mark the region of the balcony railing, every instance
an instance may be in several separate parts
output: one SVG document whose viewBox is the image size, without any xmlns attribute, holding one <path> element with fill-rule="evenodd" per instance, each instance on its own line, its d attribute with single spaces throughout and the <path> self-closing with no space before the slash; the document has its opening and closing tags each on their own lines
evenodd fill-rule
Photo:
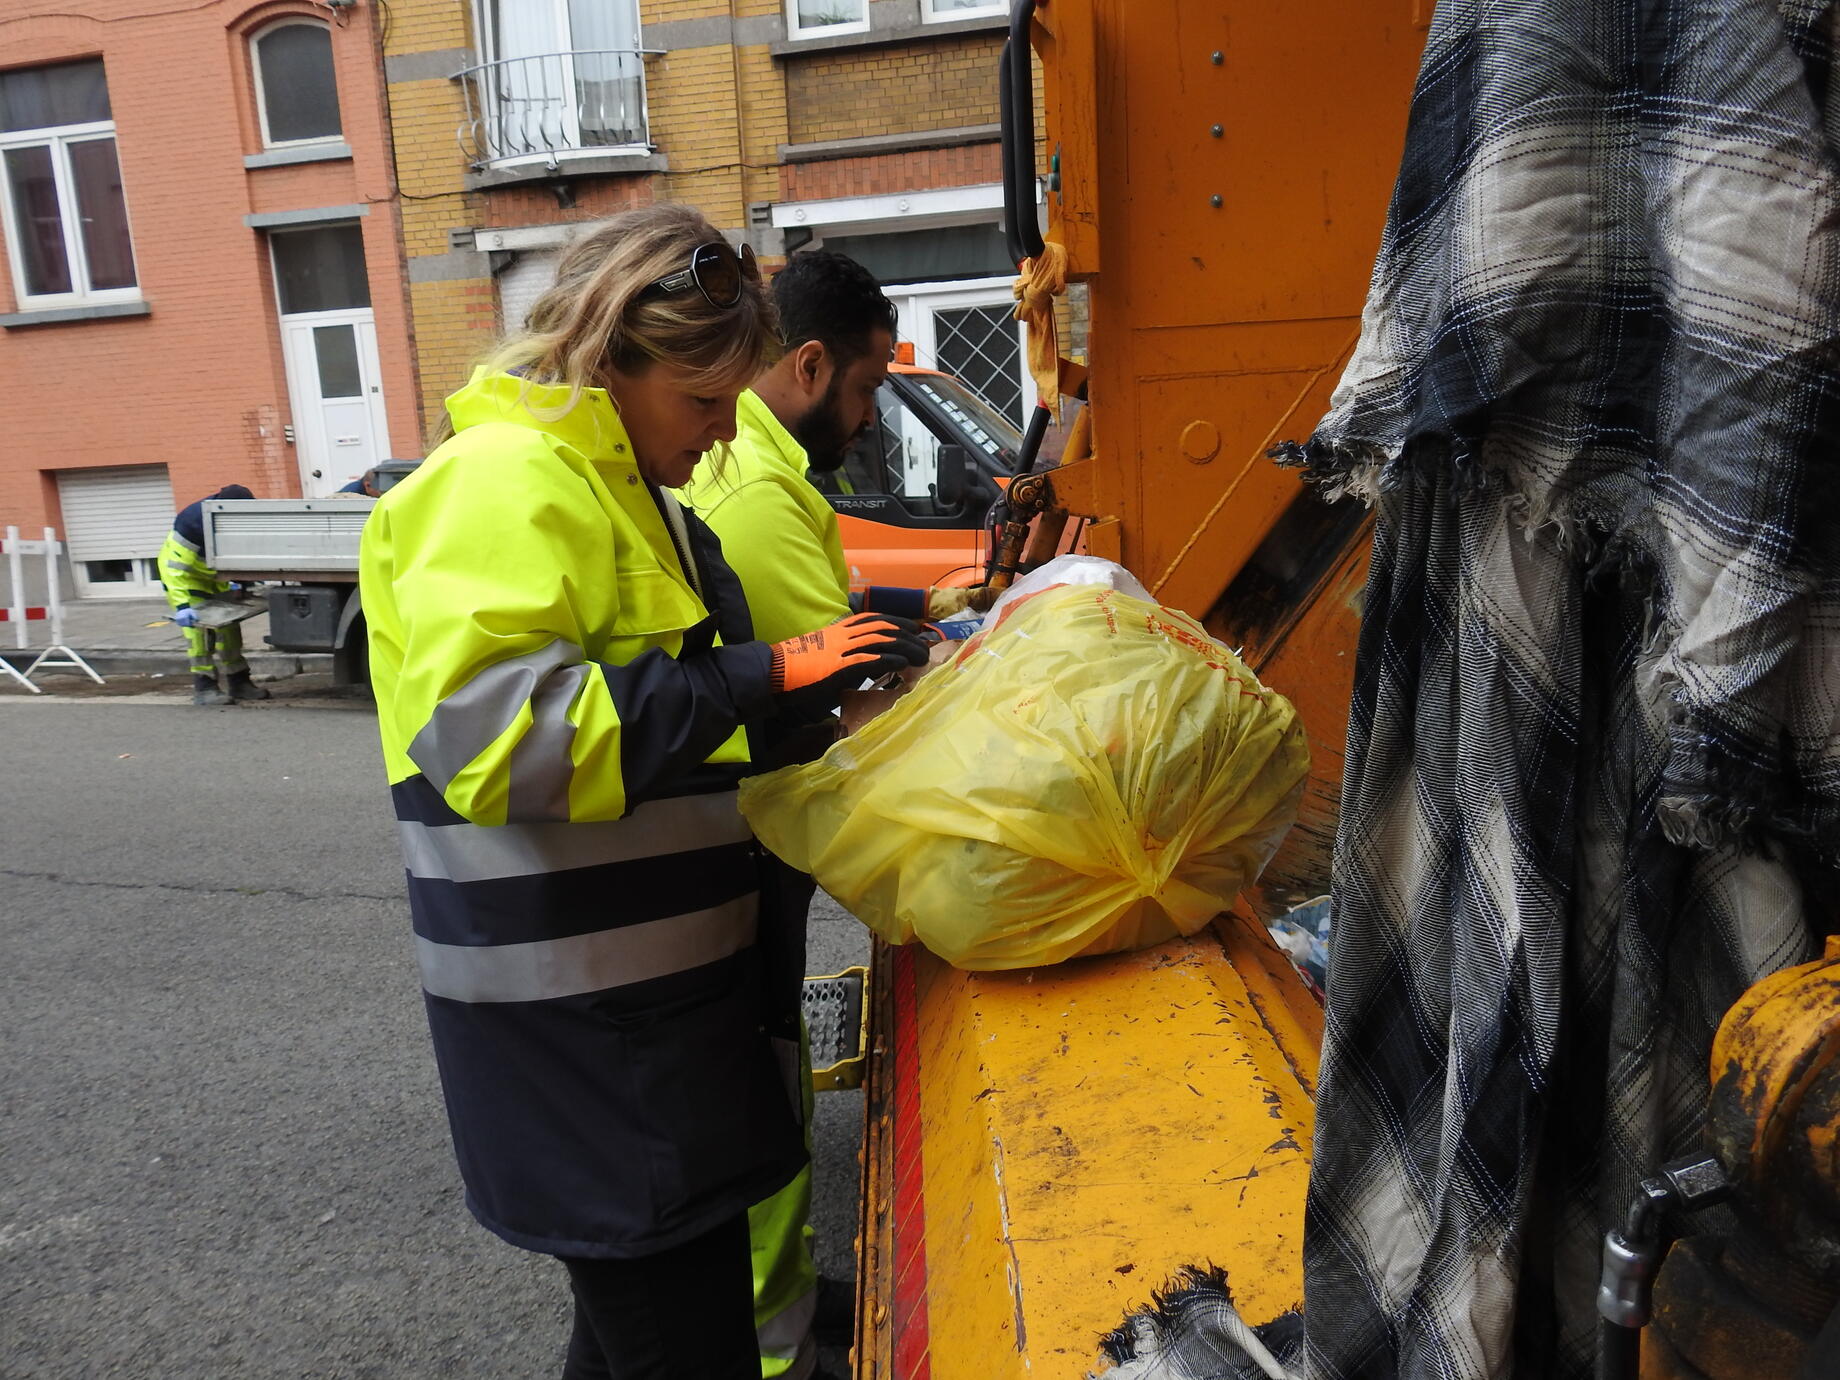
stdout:
<svg viewBox="0 0 1840 1380">
<path fill-rule="evenodd" d="M 538 158 L 555 167 L 563 155 L 649 147 L 642 55 L 647 49 L 602 49 L 524 56 L 478 65 L 458 73 L 466 103 L 466 119 L 459 131 L 460 141 L 475 169 Z"/>
</svg>

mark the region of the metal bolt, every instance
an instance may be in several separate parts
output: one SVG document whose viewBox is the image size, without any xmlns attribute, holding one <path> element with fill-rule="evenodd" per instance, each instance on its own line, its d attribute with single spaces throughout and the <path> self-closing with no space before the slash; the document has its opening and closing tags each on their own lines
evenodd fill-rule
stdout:
<svg viewBox="0 0 1840 1380">
<path fill-rule="evenodd" d="M 1211 62 L 1216 66 L 1224 64 L 1224 53 L 1219 50 L 1215 50 L 1211 55 Z"/>
<path fill-rule="evenodd" d="M 1218 209 L 1222 207 L 1224 203 L 1223 197 L 1219 194 L 1212 194 L 1209 199 L 1209 203 L 1211 207 Z"/>
<path fill-rule="evenodd" d="M 1215 138 L 1221 138 L 1224 134 L 1224 127 L 1220 124 L 1215 124 L 1211 126 L 1210 134 Z"/>
</svg>

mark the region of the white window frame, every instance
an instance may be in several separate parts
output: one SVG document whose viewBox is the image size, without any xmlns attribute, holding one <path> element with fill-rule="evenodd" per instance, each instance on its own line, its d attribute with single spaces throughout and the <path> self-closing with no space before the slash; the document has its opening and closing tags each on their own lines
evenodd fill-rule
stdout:
<svg viewBox="0 0 1840 1380">
<path fill-rule="evenodd" d="M 138 255 L 135 262 L 136 284 L 128 288 L 91 289 L 89 266 L 80 231 L 80 221 L 68 151 L 71 145 L 107 138 L 116 143 L 118 167 L 120 163 L 120 148 L 114 120 L 0 133 L 0 209 L 3 213 L 16 303 L 22 311 L 142 300 Z M 31 294 L 26 283 L 24 239 L 16 218 L 15 200 L 4 156 L 8 150 L 49 146 L 67 259 L 71 271 L 72 292 Z M 129 215 L 130 249 L 133 244 L 132 219 Z M 124 216 L 128 215 L 124 190 Z"/>
<path fill-rule="evenodd" d="M 862 19 L 834 24 L 804 26 L 800 24 L 799 13 L 800 0 L 786 0 L 786 20 L 788 37 L 795 40 L 842 36 L 868 32 L 870 28 L 870 0 L 831 0 L 831 3 L 842 4 L 853 3 L 860 7 Z"/>
<path fill-rule="evenodd" d="M 339 132 L 305 139 L 275 141 L 270 134 L 264 87 L 263 65 L 256 47 L 261 40 L 284 28 L 296 26 L 317 28 L 326 32 L 330 43 L 332 26 L 309 16 L 289 15 L 253 31 L 248 37 L 247 46 L 260 132 L 265 149 L 285 149 L 336 144 L 345 141 L 343 111 L 335 60 L 333 64 L 335 109 L 340 127 Z"/>
<path fill-rule="evenodd" d="M 158 597 L 163 593 L 163 586 L 157 573 L 155 556 L 125 558 L 133 563 L 130 578 L 120 581 L 101 581 L 91 579 L 87 572 L 88 562 L 74 560 L 70 562 L 75 595 L 80 598 L 127 599 Z"/>
<path fill-rule="evenodd" d="M 968 19 L 1004 16 L 1009 13 L 1009 7 L 1005 0 L 993 0 L 976 6 L 936 11 L 935 6 L 938 0 L 922 0 L 922 22 L 927 23 L 942 23 Z"/>
</svg>

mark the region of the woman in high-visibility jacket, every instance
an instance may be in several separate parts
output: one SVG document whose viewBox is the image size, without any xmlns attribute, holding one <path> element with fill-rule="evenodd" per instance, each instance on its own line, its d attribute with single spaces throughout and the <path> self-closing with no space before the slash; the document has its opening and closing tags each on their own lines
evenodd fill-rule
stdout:
<svg viewBox="0 0 1840 1380">
<path fill-rule="evenodd" d="M 745 601 L 713 535 L 671 498 L 706 454 L 735 436 L 735 398 L 777 349 L 774 314 L 748 253 L 737 256 L 698 213 L 659 205 L 616 217 L 572 247 L 528 320 L 447 404 L 454 435 L 380 500 L 365 527 L 360 574 L 383 747 L 402 840 L 427 1012 L 469 1209 L 504 1240 L 564 1260 L 576 1301 L 565 1376 L 757 1378 L 746 1209 L 790 1180 L 803 1164 L 795 1049 L 775 1047 L 766 984 L 778 936 L 804 918 L 776 914 L 733 790 L 781 696 L 820 700 L 926 655 L 913 624 L 865 614 L 772 647 L 754 640 Z"/>
</svg>

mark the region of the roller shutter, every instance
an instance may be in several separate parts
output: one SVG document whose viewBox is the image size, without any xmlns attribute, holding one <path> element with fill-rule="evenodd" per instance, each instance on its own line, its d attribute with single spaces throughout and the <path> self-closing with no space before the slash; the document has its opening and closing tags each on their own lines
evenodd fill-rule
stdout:
<svg viewBox="0 0 1840 1380">
<path fill-rule="evenodd" d="M 154 557 L 170 528 L 176 510 L 167 468 L 164 464 L 62 471 L 57 476 L 64 528 L 62 535 L 73 563 Z"/>
</svg>

